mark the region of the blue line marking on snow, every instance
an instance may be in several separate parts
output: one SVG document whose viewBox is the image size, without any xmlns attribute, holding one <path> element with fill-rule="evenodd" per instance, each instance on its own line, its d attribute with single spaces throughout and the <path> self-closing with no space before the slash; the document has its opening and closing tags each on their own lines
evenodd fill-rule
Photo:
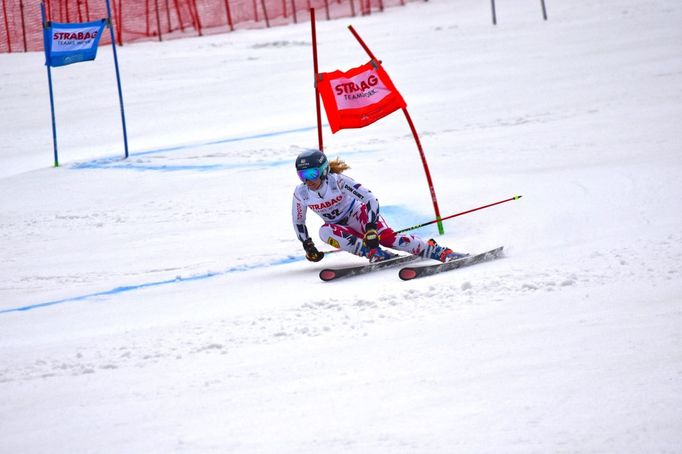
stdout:
<svg viewBox="0 0 682 454">
<path fill-rule="evenodd" d="M 220 170 L 228 168 L 227 166 L 215 164 L 211 165 L 147 165 L 136 163 L 131 163 L 119 158 L 111 158 L 107 159 L 102 159 L 73 165 L 71 168 L 76 169 L 119 169 L 141 171 L 157 171 L 162 172 L 185 171 L 211 171 Z"/>
<path fill-rule="evenodd" d="M 45 307 L 72 302 L 83 301 L 102 296 L 116 295 L 142 289 L 167 285 L 197 281 L 236 272 L 243 272 L 255 269 L 287 264 L 304 260 L 300 255 L 296 257 L 290 256 L 285 258 L 276 260 L 270 263 L 253 265 L 242 265 L 233 267 L 220 272 L 212 272 L 186 277 L 181 277 L 136 285 L 123 286 L 104 291 L 42 303 L 7 309 L 1 309 L 0 314 L 15 312 L 22 312 Z"/>
<path fill-rule="evenodd" d="M 123 162 L 120 162 L 118 158 L 113 158 L 108 160 L 101 160 L 84 163 L 75 164 L 72 168 L 77 169 L 123 169 L 141 171 L 158 171 L 162 172 L 181 171 L 207 171 L 220 170 L 225 168 L 225 166 L 219 165 L 181 165 L 177 166 L 161 165 L 154 166 L 148 165 L 142 165 Z"/>
<path fill-rule="evenodd" d="M 313 126 L 309 127 L 305 127 L 279 131 L 262 133 L 245 136 L 240 136 L 236 137 L 219 139 L 191 144 L 174 146 L 141 152 L 135 153 L 134 156 L 140 156 L 171 151 L 180 151 L 188 149 L 220 144 L 242 141 L 265 138 L 295 133 L 304 132 L 317 129 L 317 126 Z"/>
<path fill-rule="evenodd" d="M 236 272 L 242 272 L 292 263 L 303 260 L 303 256 L 290 256 L 270 262 L 252 265 L 241 265 L 229 268 L 223 271 L 213 272 L 186 277 L 178 277 L 171 279 L 140 284 L 116 287 L 112 289 L 48 302 L 0 310 L 0 314 L 16 312 L 22 312 L 72 302 L 83 301 L 98 297 L 114 295 L 159 286 L 197 281 Z M 381 212 L 391 227 L 397 230 L 415 224 L 419 224 L 423 218 L 420 214 L 402 205 L 387 205 L 381 207 Z M 418 230 L 422 234 L 426 229 L 433 230 L 437 234 L 436 227 L 429 226 Z"/>
<path fill-rule="evenodd" d="M 130 153 L 127 161 L 122 158 L 117 156 L 74 164 L 71 168 L 76 169 L 94 169 L 111 168 L 143 171 L 147 170 L 168 172 L 173 171 L 209 171 L 236 168 L 230 165 L 211 164 L 207 165 L 148 165 L 129 162 L 131 158 L 167 152 L 180 151 L 184 151 L 189 149 L 235 142 L 266 138 L 295 133 L 304 132 L 317 129 L 317 126 L 312 126 L 293 129 L 220 139 L 174 146 L 144 151 L 140 152 Z M 261 163 L 241 164 L 244 167 L 262 167 L 266 165 L 283 165 L 291 160 L 283 160 L 265 164 Z"/>
<path fill-rule="evenodd" d="M 138 171 L 154 171 L 163 172 L 186 171 L 196 171 L 200 172 L 220 170 L 247 169 L 257 169 L 281 167 L 291 165 L 294 159 L 283 159 L 271 161 L 246 162 L 226 164 L 170 165 L 163 164 L 159 165 L 153 165 L 137 163 L 132 162 L 119 157 L 113 157 L 109 158 L 103 158 L 86 162 L 74 164 L 70 168 L 75 169 L 120 169 Z M 363 149 L 365 150 L 343 152 L 344 157 L 353 155 L 359 153 L 371 153 L 379 151 L 372 149 Z"/>
<path fill-rule="evenodd" d="M 269 161 L 246 163 L 221 164 L 199 165 L 146 165 L 127 161 L 120 158 L 104 158 L 98 160 L 75 164 L 71 168 L 80 169 L 125 169 L 139 171 L 146 171 L 150 170 L 155 171 L 169 172 L 176 171 L 208 171 L 221 170 L 278 167 L 292 164 L 293 159 L 285 159 L 273 161 Z"/>
</svg>

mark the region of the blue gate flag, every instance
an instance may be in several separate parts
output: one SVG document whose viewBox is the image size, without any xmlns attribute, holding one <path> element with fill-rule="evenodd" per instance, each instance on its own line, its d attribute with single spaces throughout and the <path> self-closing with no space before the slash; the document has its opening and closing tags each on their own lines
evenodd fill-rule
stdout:
<svg viewBox="0 0 682 454">
<path fill-rule="evenodd" d="M 98 21 L 83 23 L 64 23 L 48 22 L 44 30 L 44 46 L 47 66 L 56 67 L 95 59 L 102 32 L 106 24 L 106 19 L 102 19 Z"/>
</svg>

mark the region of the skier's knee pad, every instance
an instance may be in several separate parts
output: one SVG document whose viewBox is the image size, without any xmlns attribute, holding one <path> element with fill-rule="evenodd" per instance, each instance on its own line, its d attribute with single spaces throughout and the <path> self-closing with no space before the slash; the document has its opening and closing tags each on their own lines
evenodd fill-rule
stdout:
<svg viewBox="0 0 682 454">
<path fill-rule="evenodd" d="M 323 224 L 319 230 L 319 234 L 320 238 L 323 242 L 331 245 L 336 248 L 340 248 L 339 240 L 334 234 L 332 227 L 328 224 Z"/>
<path fill-rule="evenodd" d="M 356 243 L 359 234 L 349 227 L 336 224 L 324 224 L 320 227 L 319 234 L 322 241 L 336 248 L 340 248 L 346 250 L 351 247 Z"/>
</svg>

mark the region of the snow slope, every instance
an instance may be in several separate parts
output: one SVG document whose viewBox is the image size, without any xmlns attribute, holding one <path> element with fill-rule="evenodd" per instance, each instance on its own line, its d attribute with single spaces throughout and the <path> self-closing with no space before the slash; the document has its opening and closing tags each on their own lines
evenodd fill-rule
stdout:
<svg viewBox="0 0 682 454">
<path fill-rule="evenodd" d="M 406 283 L 391 271 L 323 284 L 316 275 L 323 266 L 359 263 L 358 258 L 334 253 L 317 265 L 304 261 L 290 222 L 291 193 L 297 181 L 292 162 L 299 151 L 317 145 L 309 24 L 160 43 L 147 43 L 119 48 L 131 157 L 124 161 L 111 49 L 101 48 L 97 61 L 54 69 L 61 167 L 53 168 L 49 102 L 41 54 L 0 54 L 0 254 L 0 452 L 471 453 L 677 453 L 682 445 L 682 131 L 682 4 L 673 0 L 547 1 L 549 20 L 544 22 L 537 2 L 498 2 L 498 26 L 492 27 L 488 2 L 432 0 L 353 20 L 352 24 L 379 58 L 406 99 L 428 157 L 442 213 L 447 215 L 520 194 L 524 198 L 447 221 L 440 242 L 470 253 L 504 244 L 506 259 Z M 399 229 L 431 220 L 433 213 L 417 150 L 402 115 L 395 114 L 368 128 L 331 134 L 325 128 L 325 151 L 350 163 L 349 175 L 374 190 L 391 225 Z M 317 23 L 321 70 L 346 69 L 367 61 L 343 20 Z M 416 232 L 430 237 L 438 231 L 431 225 Z M 310 216 L 311 233 L 322 223 Z"/>
</svg>

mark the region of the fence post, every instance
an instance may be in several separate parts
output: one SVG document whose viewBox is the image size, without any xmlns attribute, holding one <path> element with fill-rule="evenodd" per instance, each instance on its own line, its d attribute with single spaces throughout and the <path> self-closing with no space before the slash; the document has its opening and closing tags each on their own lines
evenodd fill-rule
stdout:
<svg viewBox="0 0 682 454">
<path fill-rule="evenodd" d="M 149 15 L 150 17 L 149 10 L 149 0 L 145 0 L 145 36 L 149 37 L 151 32 L 150 29 L 150 22 Z"/>
<path fill-rule="evenodd" d="M 159 41 L 162 41 L 162 34 L 160 18 L 159 7 L 158 0 L 155 0 L 155 12 L 157 27 L 158 37 Z"/>
<path fill-rule="evenodd" d="M 170 33 L 172 32 L 171 21 L 170 9 L 169 0 L 165 0 L 166 14 L 166 18 L 168 26 L 168 33 Z"/>
<path fill-rule="evenodd" d="M 27 44 L 26 31 L 25 24 L 24 5 L 23 0 L 20 0 L 21 23 L 22 29 L 22 33 L 24 49 L 24 52 L 27 52 Z"/>
<path fill-rule="evenodd" d="M 269 28 L 270 26 L 268 14 L 265 2 L 265 0 L 261 0 L 261 5 L 263 10 L 264 18 L 265 16 L 266 27 Z"/>
<path fill-rule="evenodd" d="M 10 31 L 8 23 L 8 17 L 7 13 L 5 0 L 3 0 L 2 6 L 3 8 L 3 12 L 5 27 L 7 39 L 8 49 L 9 53 L 13 52 L 12 51 L 11 40 Z"/>
<path fill-rule="evenodd" d="M 190 0 L 189 3 L 190 14 L 191 14 L 195 29 L 200 37 L 203 35 L 202 31 L 202 27 L 200 19 L 198 10 L 196 4 L 196 0 Z"/>
<path fill-rule="evenodd" d="M 180 31 L 184 33 L 185 30 L 182 16 L 179 5 L 178 0 L 174 0 L 175 8 L 178 21 L 179 25 Z"/>
<path fill-rule="evenodd" d="M 229 4 L 229 0 L 225 0 L 225 5 L 227 18 L 229 27 L 230 27 L 230 31 L 234 31 L 234 26 L 232 20 L 230 8 Z"/>
<path fill-rule="evenodd" d="M 293 17 L 295 25 L 297 22 L 298 24 L 297 18 L 297 14 L 295 0 L 291 0 L 292 12 Z"/>
</svg>

